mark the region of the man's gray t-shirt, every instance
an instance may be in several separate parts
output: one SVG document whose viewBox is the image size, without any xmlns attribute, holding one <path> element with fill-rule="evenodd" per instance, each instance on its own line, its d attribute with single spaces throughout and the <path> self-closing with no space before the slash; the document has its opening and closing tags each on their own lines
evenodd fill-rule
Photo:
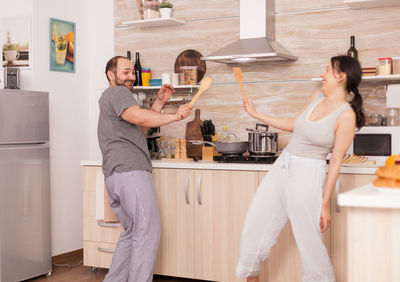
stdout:
<svg viewBox="0 0 400 282">
<path fill-rule="evenodd" d="M 151 172 L 152 166 L 146 140 L 141 127 L 123 120 L 120 116 L 124 110 L 132 106 L 139 106 L 131 91 L 126 86 L 113 86 L 106 89 L 103 93 L 99 101 L 100 112 L 98 126 L 98 136 L 100 148 L 103 156 L 103 172 L 106 179 L 109 176 L 114 172 L 125 172 L 135 170 L 146 170 Z"/>
</svg>

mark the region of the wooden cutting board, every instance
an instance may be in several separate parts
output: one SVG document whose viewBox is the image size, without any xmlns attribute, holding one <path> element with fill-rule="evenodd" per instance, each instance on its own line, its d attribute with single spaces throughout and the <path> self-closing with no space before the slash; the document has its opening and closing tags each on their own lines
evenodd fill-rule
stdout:
<svg viewBox="0 0 400 282">
<path fill-rule="evenodd" d="M 203 122 L 200 118 L 200 109 L 196 109 L 194 119 L 186 124 L 186 127 L 185 138 L 187 141 L 187 155 L 188 157 L 192 157 L 201 158 L 202 154 L 202 145 L 195 145 L 190 143 L 189 141 L 192 140 L 203 140 L 203 138 L 200 126 L 204 123 Z"/>
</svg>

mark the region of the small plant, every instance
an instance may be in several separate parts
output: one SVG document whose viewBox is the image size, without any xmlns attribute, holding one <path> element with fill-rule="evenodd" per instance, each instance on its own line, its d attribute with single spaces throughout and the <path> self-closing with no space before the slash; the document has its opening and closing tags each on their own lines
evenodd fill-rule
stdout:
<svg viewBox="0 0 400 282">
<path fill-rule="evenodd" d="M 160 8 L 171 8 L 174 6 L 169 2 L 161 2 L 160 4 Z"/>
</svg>

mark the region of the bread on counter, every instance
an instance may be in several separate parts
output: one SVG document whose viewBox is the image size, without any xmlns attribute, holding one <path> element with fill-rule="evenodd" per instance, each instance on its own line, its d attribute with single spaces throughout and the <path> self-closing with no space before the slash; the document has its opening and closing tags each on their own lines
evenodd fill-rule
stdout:
<svg viewBox="0 0 400 282">
<path fill-rule="evenodd" d="M 395 164 L 390 166 L 380 167 L 376 172 L 376 173 L 378 177 L 377 179 L 373 181 L 373 185 L 377 187 L 399 188 L 400 188 L 400 165 Z"/>
<path fill-rule="evenodd" d="M 355 155 L 356 154 L 348 154 L 343 158 L 342 163 L 345 164 L 375 164 L 375 161 L 373 160 L 368 160 L 368 157 Z"/>
</svg>

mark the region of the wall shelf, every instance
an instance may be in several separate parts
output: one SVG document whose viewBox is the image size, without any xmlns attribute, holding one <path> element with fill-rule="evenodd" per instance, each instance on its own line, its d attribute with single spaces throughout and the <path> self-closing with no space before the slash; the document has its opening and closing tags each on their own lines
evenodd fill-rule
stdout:
<svg viewBox="0 0 400 282">
<path fill-rule="evenodd" d="M 137 28 L 147 28 L 165 26 L 180 25 L 185 24 L 185 21 L 180 20 L 173 18 L 158 18 L 154 19 L 141 20 L 133 21 L 125 21 L 121 23 L 122 24 L 115 27 L 120 28 L 126 28 L 130 27 Z"/>
<path fill-rule="evenodd" d="M 392 6 L 399 5 L 398 0 L 344 0 L 344 4 L 348 5 L 350 8 L 355 9 L 369 8 L 382 7 Z"/>
<path fill-rule="evenodd" d="M 373 83 L 392 84 L 400 84 L 400 75 L 396 75 L 398 74 L 394 75 L 387 75 L 367 76 L 363 76 L 362 79 L 361 83 Z M 322 78 L 311 78 L 311 81 L 315 82 L 319 82 L 322 81 Z"/>
<path fill-rule="evenodd" d="M 161 86 L 134 86 L 133 91 L 131 92 L 136 93 L 143 92 L 147 94 L 148 93 L 157 93 Z M 173 87 L 177 93 L 178 92 L 194 93 L 192 92 L 200 87 L 200 85 L 177 85 Z"/>
</svg>

